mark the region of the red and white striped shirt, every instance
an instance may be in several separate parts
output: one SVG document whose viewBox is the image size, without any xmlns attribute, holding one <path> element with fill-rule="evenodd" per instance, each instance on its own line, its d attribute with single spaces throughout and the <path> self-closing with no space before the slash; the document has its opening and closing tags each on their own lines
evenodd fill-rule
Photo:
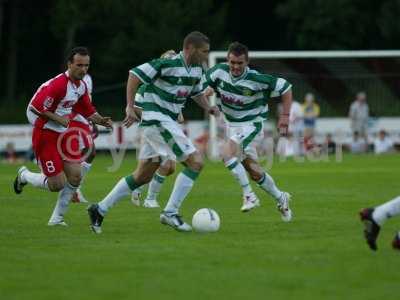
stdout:
<svg viewBox="0 0 400 300">
<path fill-rule="evenodd" d="M 86 84 L 83 80 L 74 81 L 69 77 L 68 70 L 67 72 L 60 74 L 41 85 L 32 98 L 27 109 L 27 116 L 30 123 L 37 128 L 44 129 L 49 129 L 58 132 L 64 132 L 66 128 L 55 122 L 38 116 L 37 113 L 42 113 L 48 111 L 52 112 L 60 116 L 67 117 L 71 114 L 72 110 L 86 118 L 87 118 L 97 112 L 91 102 Z"/>
</svg>

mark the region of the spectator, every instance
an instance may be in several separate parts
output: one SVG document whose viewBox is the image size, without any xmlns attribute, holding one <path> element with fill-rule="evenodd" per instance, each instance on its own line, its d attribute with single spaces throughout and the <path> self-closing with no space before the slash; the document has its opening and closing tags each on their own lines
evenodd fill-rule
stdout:
<svg viewBox="0 0 400 300">
<path fill-rule="evenodd" d="M 367 134 L 369 114 L 369 109 L 368 105 L 366 101 L 367 97 L 365 91 L 357 93 L 355 101 L 351 104 L 349 112 L 349 116 L 351 124 L 351 128 L 354 134 L 356 131 L 367 143 Z"/>
<path fill-rule="evenodd" d="M 18 157 L 16 152 L 14 143 L 12 142 L 8 142 L 6 145 L 4 153 L 4 160 L 3 158 L 2 162 L 8 164 L 13 164 L 22 163 L 22 160 L 19 158 Z"/>
<path fill-rule="evenodd" d="M 355 131 L 353 134 L 353 139 L 351 143 L 350 144 L 350 152 L 353 153 L 357 154 L 358 153 L 365 153 L 367 150 L 367 146 L 368 146 L 365 140 L 360 138 L 360 135 L 358 131 Z"/>
<path fill-rule="evenodd" d="M 381 130 L 378 135 L 374 142 L 374 153 L 376 154 L 380 154 L 385 153 L 392 152 L 394 148 L 393 147 L 393 141 L 388 137 L 386 132 L 385 130 Z"/>
<path fill-rule="evenodd" d="M 293 101 L 291 106 L 289 119 L 289 123 L 288 130 L 292 137 L 293 149 L 295 155 L 302 155 L 304 151 L 303 150 L 303 133 L 304 129 L 303 122 L 303 112 L 302 107 L 300 103 L 296 101 Z"/>
<path fill-rule="evenodd" d="M 324 153 L 331 154 L 335 154 L 336 152 L 336 144 L 333 139 L 332 136 L 332 134 L 328 133 L 326 136 L 323 146 L 323 149 Z"/>
<path fill-rule="evenodd" d="M 314 94 L 308 92 L 305 96 L 303 105 L 302 106 L 304 117 L 304 129 L 307 133 L 307 135 L 314 135 L 315 129 L 316 119 L 319 117 L 320 113 L 320 109 L 319 104 L 315 103 L 315 99 Z"/>
</svg>

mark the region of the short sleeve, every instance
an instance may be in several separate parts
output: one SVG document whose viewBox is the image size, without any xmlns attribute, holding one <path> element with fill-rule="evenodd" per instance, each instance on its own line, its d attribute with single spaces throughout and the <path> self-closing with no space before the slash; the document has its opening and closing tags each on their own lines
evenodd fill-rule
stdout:
<svg viewBox="0 0 400 300">
<path fill-rule="evenodd" d="M 162 66 L 162 59 L 156 59 L 138 66 L 130 70 L 130 74 L 134 75 L 140 79 L 144 84 L 149 84 L 153 82 L 160 74 L 160 73 Z"/>
</svg>

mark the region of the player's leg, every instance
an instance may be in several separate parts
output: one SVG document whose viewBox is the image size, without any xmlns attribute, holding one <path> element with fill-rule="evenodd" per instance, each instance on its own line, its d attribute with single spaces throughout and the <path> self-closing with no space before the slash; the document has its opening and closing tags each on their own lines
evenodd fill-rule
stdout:
<svg viewBox="0 0 400 300">
<path fill-rule="evenodd" d="M 400 250 L 400 231 L 398 231 L 395 235 L 395 236 L 392 242 L 392 247 L 397 250 Z"/>
<path fill-rule="evenodd" d="M 180 172 L 175 181 L 174 187 L 167 204 L 164 209 L 160 216 L 161 223 L 168 225 L 180 231 L 191 231 L 191 226 L 184 222 L 179 214 L 179 210 L 184 200 L 191 190 L 193 186 L 195 181 L 200 173 L 204 163 L 203 156 L 197 151 L 190 153 L 184 163 L 186 168 L 181 172 Z"/>
<path fill-rule="evenodd" d="M 70 162 L 64 161 L 64 171 L 66 178 L 65 184 L 62 190 L 59 192 L 56 204 L 48 223 L 49 226 L 58 225 L 66 225 L 64 221 L 64 216 L 68 209 L 69 203 L 73 195 L 76 191 L 79 186 L 81 179 L 81 166 L 80 162 Z"/>
<path fill-rule="evenodd" d="M 33 187 L 40 188 L 46 190 L 50 190 L 48 184 L 48 177 L 42 173 L 31 172 L 26 166 L 23 166 L 19 168 L 18 172 L 13 184 L 14 190 L 16 194 L 21 194 L 23 190 L 24 187 L 28 184 L 32 185 Z"/>
<path fill-rule="evenodd" d="M 92 164 L 96 154 L 94 141 L 93 143 L 94 134 L 89 126 L 89 125 L 76 121 L 71 121 L 70 123 L 72 134 L 74 134 L 79 141 L 79 148 L 82 144 L 83 148 L 81 151 L 81 155 L 84 159 L 81 163 L 81 181 L 80 185 L 77 190 L 73 195 L 71 201 L 77 203 L 86 203 L 88 202 L 83 195 L 80 188 L 82 186 L 85 175 L 90 171 Z"/>
<path fill-rule="evenodd" d="M 373 250 L 377 250 L 376 240 L 377 240 L 380 230 L 381 226 L 385 223 L 387 219 L 400 214 L 400 196 L 399 196 L 385 203 L 374 208 L 366 208 L 361 210 L 360 215 L 361 220 L 363 221 L 365 226 L 364 231 L 364 235 L 369 246 Z"/>
<path fill-rule="evenodd" d="M 256 155 L 255 148 L 251 149 L 244 149 L 247 153 L 246 158 L 242 162 L 243 166 L 249 174 L 251 179 L 257 183 L 261 189 L 262 189 L 272 196 L 276 201 L 278 209 L 281 214 L 282 220 L 287 222 L 291 220 L 292 216 L 292 212 L 289 206 L 290 194 L 286 192 L 282 192 L 276 185 L 272 177 L 266 172 L 262 169 L 260 165 L 257 161 L 255 157 L 251 157 Z"/>
<path fill-rule="evenodd" d="M 146 198 L 144 202 L 143 206 L 147 208 L 158 208 L 159 206 L 157 201 L 157 197 L 165 180 L 165 178 L 175 172 L 176 165 L 175 161 L 171 160 L 165 160 L 160 166 L 150 182 Z"/>
<path fill-rule="evenodd" d="M 37 188 L 53 191 L 58 191 L 62 189 L 64 185 L 64 175 L 62 174 L 62 161 L 57 148 L 57 141 L 59 134 L 48 130 L 43 130 L 34 129 L 32 139 L 33 149 L 39 166 L 42 172 L 31 172 L 26 166 L 22 166 L 18 171 L 18 173 L 14 181 L 14 190 L 18 195 L 22 192 L 25 185 L 29 184 Z"/>
<path fill-rule="evenodd" d="M 84 148 L 82 152 L 82 156 L 87 158 L 81 163 L 81 181 L 79 186 L 77 190 L 73 195 L 71 202 L 76 203 L 88 203 L 88 202 L 81 192 L 81 187 L 83 184 L 84 179 L 86 175 L 90 170 L 92 166 L 92 163 L 96 155 L 96 152 L 94 144 L 92 145 L 94 146 L 90 147 Z"/>
<path fill-rule="evenodd" d="M 132 191 L 131 197 L 131 201 L 133 205 L 140 206 L 141 204 L 142 196 L 146 185 L 143 185 L 139 187 Z M 141 148 L 144 140 L 142 136 L 142 129 L 139 125 L 137 128 L 137 131 L 138 129 L 137 135 L 139 138 L 139 145 L 141 145 L 139 148 L 140 150 Z"/>
<path fill-rule="evenodd" d="M 246 212 L 258 206 L 259 206 L 259 200 L 253 191 L 249 181 L 248 176 L 244 167 L 242 164 L 243 151 L 254 139 L 257 136 L 262 132 L 262 123 L 255 123 L 251 124 L 242 124 L 239 126 L 228 126 L 228 132 L 227 132 L 229 139 L 224 145 L 222 154 L 225 165 L 236 179 L 242 188 L 243 200 L 243 205 L 240 209 L 244 212 Z"/>
<path fill-rule="evenodd" d="M 101 228 L 102 222 L 104 217 L 113 206 L 124 197 L 130 195 L 132 191 L 144 184 L 148 183 L 151 179 L 158 168 L 160 164 L 160 159 L 156 158 L 148 159 L 140 160 L 137 168 L 132 174 L 125 177 L 121 178 L 118 182 L 105 198 L 97 204 L 93 204 L 89 206 L 88 211 L 91 222 L 91 226 L 92 230 L 96 233 L 101 233 Z"/>
<path fill-rule="evenodd" d="M 243 202 L 242 211 L 246 212 L 259 205 L 259 201 L 257 197 L 253 191 L 249 181 L 248 176 L 244 167 L 241 162 L 241 158 L 242 152 L 239 144 L 234 141 L 230 139 L 225 144 L 223 148 L 223 160 L 225 165 L 239 183 L 242 189 L 243 198 Z"/>
</svg>

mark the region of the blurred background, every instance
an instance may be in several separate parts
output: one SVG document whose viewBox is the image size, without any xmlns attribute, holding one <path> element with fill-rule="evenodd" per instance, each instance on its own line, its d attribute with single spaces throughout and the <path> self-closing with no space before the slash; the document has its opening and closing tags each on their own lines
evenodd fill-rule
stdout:
<svg viewBox="0 0 400 300">
<path fill-rule="evenodd" d="M 105 115 L 111 115 L 114 120 L 121 120 L 124 114 L 125 96 L 125 84 L 129 69 L 158 56 L 167 49 L 180 50 L 183 37 L 189 32 L 195 30 L 202 31 L 210 37 L 212 50 L 225 50 L 230 42 L 237 40 L 249 46 L 251 51 L 358 50 L 395 50 L 400 48 L 400 24 L 397 19 L 400 14 L 400 2 L 395 0 L 286 0 L 261 2 L 257 1 L 197 0 L 148 0 L 144 1 L 134 0 L 117 1 L 105 0 L 46 0 L 40 1 L 0 0 L 0 124 L 26 124 L 25 108 L 31 97 L 41 84 L 65 69 L 64 57 L 68 50 L 76 45 L 87 46 L 91 51 L 91 66 L 89 71 L 94 81 L 93 98 L 98 109 Z M 252 66 L 260 71 L 284 77 L 293 83 L 294 96 L 302 104 L 307 93 L 312 92 L 320 110 L 318 118 L 348 117 L 350 106 L 359 90 L 366 92 L 370 118 L 400 116 L 400 56 L 385 57 L 355 58 L 324 58 L 260 59 L 252 61 Z M 185 118 L 192 120 L 205 119 L 202 111 L 195 105 L 188 105 L 185 111 Z M 271 117 L 275 117 L 277 108 L 272 102 Z"/>
</svg>

